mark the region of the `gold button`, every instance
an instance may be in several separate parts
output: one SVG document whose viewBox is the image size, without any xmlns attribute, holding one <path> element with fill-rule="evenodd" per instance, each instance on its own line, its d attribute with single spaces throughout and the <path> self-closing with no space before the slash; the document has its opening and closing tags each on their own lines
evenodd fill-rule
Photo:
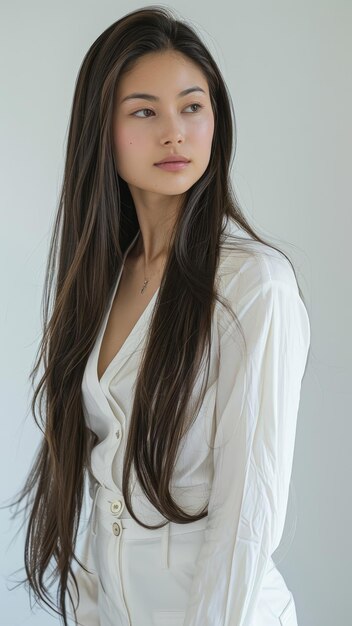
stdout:
<svg viewBox="0 0 352 626">
<path fill-rule="evenodd" d="M 119 524 L 116 522 L 115 521 L 112 525 L 113 532 L 115 536 L 119 536 L 121 530 Z"/>
<path fill-rule="evenodd" d="M 116 515 L 119 514 L 122 508 L 122 504 L 121 501 L 117 500 L 112 502 L 110 508 L 112 513 Z"/>
</svg>

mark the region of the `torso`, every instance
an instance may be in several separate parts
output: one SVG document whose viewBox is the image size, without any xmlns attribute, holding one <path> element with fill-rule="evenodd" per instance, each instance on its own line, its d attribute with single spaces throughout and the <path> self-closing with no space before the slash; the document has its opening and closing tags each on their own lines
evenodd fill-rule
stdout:
<svg viewBox="0 0 352 626">
<path fill-rule="evenodd" d="M 100 380 L 108 366 L 119 351 L 149 303 L 154 294 L 160 285 L 162 273 L 156 269 L 150 269 L 150 279 L 143 293 L 140 293 L 144 283 L 144 272 L 139 261 L 129 254 L 125 259 L 125 263 L 111 308 L 107 324 L 101 344 L 98 360 L 97 373 Z"/>
</svg>

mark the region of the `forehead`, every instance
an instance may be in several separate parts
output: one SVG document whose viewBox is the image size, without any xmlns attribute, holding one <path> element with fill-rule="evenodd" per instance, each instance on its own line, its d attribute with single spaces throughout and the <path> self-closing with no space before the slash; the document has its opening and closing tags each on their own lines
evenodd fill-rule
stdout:
<svg viewBox="0 0 352 626">
<path fill-rule="evenodd" d="M 148 53 L 139 58 L 131 68 L 118 79 L 116 90 L 119 101 L 132 92 L 138 90 L 161 96 L 173 93 L 176 97 L 181 91 L 193 86 L 199 86 L 208 95 L 208 87 L 206 78 L 199 66 L 191 59 L 177 51 L 168 51 L 164 52 Z"/>
</svg>

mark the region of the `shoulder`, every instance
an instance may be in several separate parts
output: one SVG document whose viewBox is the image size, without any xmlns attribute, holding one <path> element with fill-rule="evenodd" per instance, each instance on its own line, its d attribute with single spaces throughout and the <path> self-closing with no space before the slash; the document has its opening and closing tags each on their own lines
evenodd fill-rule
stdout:
<svg viewBox="0 0 352 626">
<path fill-rule="evenodd" d="M 261 293 L 265 291 L 276 290 L 283 291 L 299 296 L 297 281 L 292 265 L 286 256 L 278 250 L 253 239 L 241 228 L 230 219 L 225 231 L 225 240 L 221 247 L 218 271 L 218 288 L 222 296 L 229 298 L 232 304 L 238 303 L 249 294 Z"/>
<path fill-rule="evenodd" d="M 229 336 L 237 341 L 239 327 L 223 305 L 224 301 L 235 314 L 248 344 L 259 347 L 263 345 L 268 336 L 282 342 L 282 346 L 291 346 L 292 354 L 296 350 L 305 359 L 310 343 L 310 323 L 307 309 L 301 297 L 293 268 L 289 260 L 276 249 L 251 239 L 248 243 L 230 250 L 227 246 L 221 252 L 218 273 L 218 291 L 222 304 L 217 303 L 217 321 L 220 340 L 225 342 Z"/>
</svg>

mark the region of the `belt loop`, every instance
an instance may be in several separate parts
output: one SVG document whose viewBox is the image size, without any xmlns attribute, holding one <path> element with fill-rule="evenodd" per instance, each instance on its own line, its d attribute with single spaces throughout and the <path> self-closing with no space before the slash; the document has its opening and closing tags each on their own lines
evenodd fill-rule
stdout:
<svg viewBox="0 0 352 626">
<path fill-rule="evenodd" d="M 169 536 L 170 522 L 167 522 L 163 529 L 162 537 L 161 541 L 162 557 L 162 568 L 164 569 L 169 568 L 168 558 L 169 540 Z"/>
</svg>

